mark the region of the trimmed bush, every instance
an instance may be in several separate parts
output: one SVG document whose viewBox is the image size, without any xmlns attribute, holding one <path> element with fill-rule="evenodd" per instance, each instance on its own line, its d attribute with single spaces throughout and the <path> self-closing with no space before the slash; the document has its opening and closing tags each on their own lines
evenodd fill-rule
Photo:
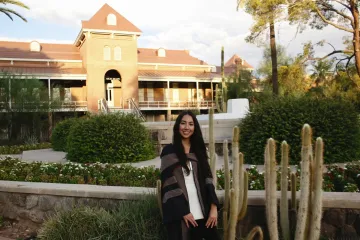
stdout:
<svg viewBox="0 0 360 240">
<path fill-rule="evenodd" d="M 56 151 L 67 151 L 66 147 L 67 145 L 67 139 L 70 131 L 70 127 L 78 122 L 81 119 L 75 118 L 69 118 L 57 123 L 52 133 L 51 140 L 53 148 Z"/>
<path fill-rule="evenodd" d="M 95 115 L 81 121 L 71 127 L 70 130 L 67 143 L 67 159 L 71 161 L 83 163 L 99 162 L 106 163 L 118 163 L 142 161 L 151 159 L 155 157 L 155 150 L 153 144 L 150 139 L 150 134 L 144 125 L 141 124 L 141 120 L 132 114 L 116 113 L 117 114 Z"/>
<path fill-rule="evenodd" d="M 24 151 L 32 150 L 45 149 L 52 148 L 52 147 L 51 143 L 44 142 L 44 143 L 33 144 L 25 145 L 4 146 L 0 146 L 0 153 L 1 155 L 10 154 L 20 154 Z"/>
<path fill-rule="evenodd" d="M 141 240 L 145 239 L 152 240 L 166 240 L 164 228 L 161 220 L 160 211 L 157 204 L 157 200 L 155 196 L 148 196 L 143 199 L 138 201 L 120 201 L 118 208 L 114 211 L 109 211 L 99 208 L 81 207 L 75 208 L 70 211 L 59 212 L 44 223 L 39 232 L 39 238 L 43 240 L 53 240 L 72 239 L 81 240 L 96 239 L 100 240 L 117 239 L 122 239 Z"/>
<path fill-rule="evenodd" d="M 240 129 L 240 151 L 243 152 L 247 163 L 252 164 L 263 164 L 264 160 L 264 149 L 267 139 L 271 137 L 277 141 L 277 160 L 280 161 L 280 144 L 284 139 L 290 146 L 290 164 L 300 164 L 301 140 L 301 131 L 303 124 L 309 123 L 313 130 L 313 141 L 318 137 L 322 137 L 325 143 L 324 152 L 324 160 L 326 164 L 333 163 L 349 162 L 358 160 L 360 147 L 360 128 L 358 115 L 355 108 L 351 103 L 339 100 L 329 99 L 316 99 L 305 97 L 299 98 L 279 98 L 259 104 L 255 105 L 251 112 L 247 117 L 243 119 L 239 125 Z"/>
</svg>

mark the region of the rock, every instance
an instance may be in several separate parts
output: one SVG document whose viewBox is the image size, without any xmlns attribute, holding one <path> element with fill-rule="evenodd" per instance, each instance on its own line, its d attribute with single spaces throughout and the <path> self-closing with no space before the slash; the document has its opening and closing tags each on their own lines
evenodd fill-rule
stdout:
<svg viewBox="0 0 360 240">
<path fill-rule="evenodd" d="M 47 211 L 53 209 L 56 202 L 58 198 L 53 196 L 40 196 L 38 202 L 38 208 L 43 211 Z"/>
<path fill-rule="evenodd" d="M 36 206 L 37 206 L 39 198 L 37 195 L 29 195 L 28 197 L 27 195 L 26 202 L 26 209 L 29 209 L 27 210 L 34 208 Z"/>
<path fill-rule="evenodd" d="M 358 239 L 358 236 L 356 231 L 353 226 L 348 225 L 344 225 L 343 227 L 338 230 L 336 237 L 336 239 Z"/>
<path fill-rule="evenodd" d="M 41 211 L 37 210 L 34 210 L 30 211 L 28 215 L 30 220 L 36 223 L 43 223 L 45 219 L 45 213 Z"/>
<path fill-rule="evenodd" d="M 357 232 L 358 235 L 360 235 L 360 215 L 358 215 L 357 219 L 354 224 L 354 227 Z"/>
<path fill-rule="evenodd" d="M 13 193 L 8 196 L 9 197 L 8 201 L 9 201 L 14 205 L 22 207 L 25 207 L 26 203 L 26 194 L 21 194 Z"/>
<path fill-rule="evenodd" d="M 337 229 L 336 227 L 332 226 L 332 225 L 325 222 L 323 222 L 321 226 L 321 236 L 325 237 L 329 239 L 334 239 L 336 235 Z"/>
<path fill-rule="evenodd" d="M 323 219 L 325 219 L 326 223 L 327 223 L 331 225 L 339 227 L 343 227 L 345 225 L 346 221 L 346 212 L 343 211 L 339 209 L 327 209 L 327 210 L 324 215 Z"/>
<path fill-rule="evenodd" d="M 75 203 L 75 198 L 71 197 L 64 197 L 60 199 L 55 203 L 55 210 L 67 211 L 73 209 L 75 207 L 76 201 Z"/>
</svg>

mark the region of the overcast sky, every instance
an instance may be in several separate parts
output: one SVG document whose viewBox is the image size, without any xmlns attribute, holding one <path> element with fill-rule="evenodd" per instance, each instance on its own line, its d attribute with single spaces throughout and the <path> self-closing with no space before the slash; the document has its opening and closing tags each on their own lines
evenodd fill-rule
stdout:
<svg viewBox="0 0 360 240">
<path fill-rule="evenodd" d="M 143 34 L 139 39 L 139 47 L 178 49 L 189 49 L 191 54 L 211 64 L 220 65 L 220 58 L 221 46 L 225 46 L 225 61 L 235 53 L 242 57 L 256 68 L 261 60 L 263 49 L 253 44 L 246 43 L 245 38 L 249 33 L 249 29 L 252 24 L 252 17 L 242 11 L 236 11 L 236 0 L 184 0 L 180 1 L 158 0 L 64 0 L 60 1 L 50 0 L 21 0 L 30 7 L 30 11 L 14 8 L 25 15 L 29 23 L 24 23 L 18 18 L 13 22 L 4 15 L 0 15 L 0 39 L 23 40 L 38 40 L 42 42 L 62 42 L 73 43 L 81 28 L 80 21 L 90 19 L 106 2 L 135 25 L 142 30 Z M 296 29 L 282 22 L 277 29 L 277 41 L 286 47 L 289 54 L 296 55 L 302 51 L 302 43 L 312 40 L 314 42 L 325 39 L 338 47 L 342 47 L 342 39 L 345 33 L 329 26 L 324 31 L 308 30 L 301 34 L 295 35 Z M 329 52 L 329 47 L 318 49 L 317 54 L 320 55 Z"/>
</svg>

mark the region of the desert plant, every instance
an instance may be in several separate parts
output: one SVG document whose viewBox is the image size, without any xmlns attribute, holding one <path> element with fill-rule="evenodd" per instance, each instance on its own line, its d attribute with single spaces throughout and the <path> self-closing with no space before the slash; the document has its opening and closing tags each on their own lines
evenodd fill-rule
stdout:
<svg viewBox="0 0 360 240">
<path fill-rule="evenodd" d="M 292 227 L 296 225 L 296 230 L 293 238 L 297 240 L 307 239 L 314 240 L 319 239 L 322 214 L 322 203 L 323 161 L 323 143 L 322 138 L 317 138 L 314 156 L 311 142 L 312 138 L 312 131 L 309 125 L 305 124 L 302 130 L 301 168 L 301 179 L 300 186 L 301 190 L 299 206 L 297 213 L 296 224 L 292 223 Z M 265 150 L 265 172 L 266 212 L 267 222 L 270 238 L 272 240 L 278 240 L 279 236 L 277 222 L 277 208 L 276 185 L 276 156 L 275 152 L 276 147 L 274 139 L 269 138 Z M 288 162 L 288 146 L 286 142 L 282 142 L 282 171 L 286 172 L 281 174 L 281 201 L 280 214 L 283 239 L 291 239 L 289 225 L 284 222 L 289 222 L 289 218 L 287 202 L 288 201 L 287 194 L 288 188 L 286 183 L 288 175 L 287 176 Z M 292 195 L 292 209 L 296 208 L 295 204 L 294 193 Z M 296 188 L 292 181 L 292 192 Z M 291 179 L 295 178 L 292 175 Z"/>
<path fill-rule="evenodd" d="M 240 151 L 244 153 L 249 164 L 262 164 L 264 149 L 258 146 L 265 146 L 267 138 L 281 139 L 286 141 L 291 147 L 289 150 L 289 163 L 297 165 L 300 163 L 299 154 L 301 146 L 300 137 L 302 125 L 306 122 L 312 126 L 315 134 L 327 140 L 327 147 L 324 152 L 324 159 L 326 164 L 345 162 L 351 162 L 359 158 L 360 142 L 360 127 L 358 115 L 354 106 L 349 102 L 332 99 L 314 99 L 306 97 L 280 97 L 255 105 L 252 110 L 241 122 L 239 126 L 241 130 L 240 141 L 241 142 Z M 280 150 L 276 157 L 280 160 Z M 279 150 L 279 143 L 277 142 L 277 147 Z"/>
<path fill-rule="evenodd" d="M 153 240 L 166 239 L 159 212 L 156 206 L 156 199 L 152 194 L 136 201 L 120 201 L 118 206 L 112 211 L 96 207 L 92 208 L 84 206 L 78 206 L 68 211 L 59 211 L 53 216 L 48 219 L 42 226 L 39 232 L 39 238 L 43 240 L 52 240 L 73 239 L 80 240 L 97 239 L 101 240 L 116 239 L 124 239 L 141 240 L 146 239 Z"/>
<path fill-rule="evenodd" d="M 89 118 L 81 121 L 77 124 L 72 126 L 69 133 L 67 144 L 67 160 L 85 163 L 94 162 L 119 163 L 141 161 L 151 159 L 155 156 L 155 150 L 152 142 L 150 138 L 150 134 L 139 118 L 132 114 L 118 113 L 119 114 L 112 113 L 114 114 L 104 114 L 92 116 Z"/>
</svg>

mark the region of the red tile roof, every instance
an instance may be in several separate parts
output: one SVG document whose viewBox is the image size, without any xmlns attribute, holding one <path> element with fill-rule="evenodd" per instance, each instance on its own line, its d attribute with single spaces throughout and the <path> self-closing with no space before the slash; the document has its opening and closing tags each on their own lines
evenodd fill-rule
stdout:
<svg viewBox="0 0 360 240">
<path fill-rule="evenodd" d="M 234 54 L 224 65 L 224 67 L 236 67 L 238 61 L 239 61 L 242 67 L 247 68 L 253 68 L 253 66 L 252 66 L 243 59 L 241 58 L 236 54 Z"/>
<path fill-rule="evenodd" d="M 48 60 L 46 59 L 69 60 L 81 60 L 80 52 L 78 50 L 74 45 L 70 44 L 60 44 L 44 43 L 40 43 L 41 47 L 41 52 L 34 52 L 30 51 L 30 42 L 20 42 L 0 41 L 0 58 L 15 58 L 38 59 L 43 59 Z"/>
<path fill-rule="evenodd" d="M 196 65 L 204 65 L 204 66 L 208 65 L 207 63 L 192 56 L 191 56 L 187 50 L 169 50 L 165 49 L 166 53 L 166 57 L 158 57 L 157 54 L 158 49 L 152 49 L 138 48 L 138 62 L 141 63 L 152 63 L 175 64 Z"/>
<path fill-rule="evenodd" d="M 105 4 L 90 20 L 86 21 L 82 21 L 82 27 L 85 28 L 89 29 L 108 30 L 120 31 L 129 32 L 136 32 L 141 33 L 141 30 L 134 25 L 124 17 L 107 4 Z M 114 25 L 107 25 L 107 17 L 109 14 L 113 14 L 116 16 L 117 20 L 117 25 L 113 26 Z"/>
<path fill-rule="evenodd" d="M 202 79 L 207 78 L 211 78 L 220 77 L 220 75 L 216 73 L 208 72 L 203 72 L 183 71 L 173 71 L 153 70 L 139 70 L 138 73 L 139 77 L 150 77 L 157 78 L 176 77 L 193 77 Z"/>
<path fill-rule="evenodd" d="M 42 67 L 0 67 L 0 72 L 6 72 L 20 74 L 29 74 L 33 75 L 40 74 L 86 74 L 86 70 L 82 68 L 62 68 Z"/>
</svg>

